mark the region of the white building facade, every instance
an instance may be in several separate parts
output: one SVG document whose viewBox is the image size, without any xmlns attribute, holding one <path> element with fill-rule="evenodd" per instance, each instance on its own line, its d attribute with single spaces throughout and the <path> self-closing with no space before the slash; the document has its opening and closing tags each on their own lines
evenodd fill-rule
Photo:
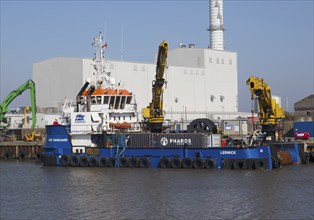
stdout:
<svg viewBox="0 0 314 220">
<path fill-rule="evenodd" d="M 191 120 L 196 118 L 205 117 L 211 118 L 213 112 L 218 112 L 223 115 L 232 114 L 236 114 L 238 110 L 238 87 L 237 54 L 233 52 L 199 48 L 190 45 L 189 47 L 182 47 L 169 51 L 167 60 L 168 66 L 165 73 L 165 77 L 167 82 L 164 94 L 164 109 L 166 112 L 166 118 L 174 120 Z M 71 58 L 53 58 L 33 64 L 33 79 L 36 84 L 36 91 L 37 105 L 44 108 L 61 106 L 59 105 L 64 102 L 65 97 L 74 100 L 83 85 L 88 78 L 94 80 L 93 59 Z M 147 63 L 120 61 L 110 61 L 106 64 L 106 68 L 116 80 L 116 83 L 120 83 L 121 88 L 125 88 L 134 93 L 139 112 L 151 102 L 152 92 L 152 81 L 155 77 L 156 63 Z"/>
</svg>

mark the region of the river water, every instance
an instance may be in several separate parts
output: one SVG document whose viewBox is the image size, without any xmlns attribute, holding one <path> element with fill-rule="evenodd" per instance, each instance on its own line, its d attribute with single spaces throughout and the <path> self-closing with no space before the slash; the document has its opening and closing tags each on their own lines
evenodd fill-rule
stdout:
<svg viewBox="0 0 314 220">
<path fill-rule="evenodd" d="M 101 219 L 314 219 L 314 164 L 287 166 L 277 170 L 264 171 L 210 170 L 138 169 L 62 167 L 46 167 L 31 161 L 8 161 L 0 160 L 0 220 L 69 219 L 88 219 L 92 220 Z"/>
</svg>

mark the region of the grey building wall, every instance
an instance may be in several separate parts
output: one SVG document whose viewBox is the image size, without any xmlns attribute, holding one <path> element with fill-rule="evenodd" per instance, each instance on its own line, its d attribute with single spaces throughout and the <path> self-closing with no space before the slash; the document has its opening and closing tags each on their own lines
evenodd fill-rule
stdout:
<svg viewBox="0 0 314 220">
<path fill-rule="evenodd" d="M 80 58 L 63 58 L 59 57 L 39 62 L 33 64 L 33 80 L 36 85 L 36 97 L 37 105 L 44 108 L 51 107 L 58 107 L 59 104 L 63 102 L 66 96 L 73 98 L 81 88 L 84 81 L 82 71 L 83 73 L 83 60 Z"/>
<path fill-rule="evenodd" d="M 298 118 L 303 118 L 306 120 L 313 120 L 314 118 L 314 94 L 312 94 L 298 101 L 294 104 L 295 116 Z"/>
</svg>

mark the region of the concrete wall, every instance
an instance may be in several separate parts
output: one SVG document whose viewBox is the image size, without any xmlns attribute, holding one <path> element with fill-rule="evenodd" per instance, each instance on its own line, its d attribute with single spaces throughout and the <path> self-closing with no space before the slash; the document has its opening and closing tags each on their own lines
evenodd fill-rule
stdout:
<svg viewBox="0 0 314 220">
<path fill-rule="evenodd" d="M 168 84 L 168 90 L 165 91 L 165 109 L 174 112 L 187 114 L 190 115 L 201 115 L 205 112 L 238 112 L 238 90 L 237 85 L 238 81 L 237 64 L 237 57 L 236 53 L 224 51 L 220 51 L 208 49 L 192 48 L 180 48 L 169 51 L 168 63 L 169 67 L 167 76 Z"/>
<path fill-rule="evenodd" d="M 152 92 L 152 81 L 155 77 L 155 68 L 156 68 L 155 64 L 141 63 L 125 62 L 115 61 L 111 61 L 109 68 L 112 73 L 112 76 L 116 78 L 116 83 L 120 83 L 122 88 L 127 89 L 135 95 L 135 98 L 138 105 L 138 111 L 140 112 L 142 108 L 146 107 L 151 100 Z"/>
<path fill-rule="evenodd" d="M 306 121 L 310 121 L 314 120 L 314 94 L 312 94 L 298 101 L 294 104 L 295 115 L 297 119 L 306 120 Z"/>
<path fill-rule="evenodd" d="M 56 107 L 63 102 L 66 96 L 69 97 L 74 98 L 82 85 L 83 79 L 82 68 L 83 66 L 81 58 L 54 58 L 47 60 L 33 64 L 33 80 L 36 85 L 36 96 L 37 106 L 44 107 Z"/>
</svg>

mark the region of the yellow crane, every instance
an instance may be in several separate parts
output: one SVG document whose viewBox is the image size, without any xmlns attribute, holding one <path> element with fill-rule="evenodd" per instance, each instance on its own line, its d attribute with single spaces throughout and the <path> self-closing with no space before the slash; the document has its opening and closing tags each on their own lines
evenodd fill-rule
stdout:
<svg viewBox="0 0 314 220">
<path fill-rule="evenodd" d="M 274 141 L 276 140 L 276 133 L 278 130 L 278 120 L 285 118 L 285 112 L 283 108 L 279 106 L 279 105 L 273 97 L 272 99 L 271 89 L 263 79 L 254 76 L 250 76 L 246 83 L 248 87 L 251 92 L 251 98 L 253 101 L 255 97 L 257 98 L 259 107 L 259 118 L 263 134 L 264 132 L 268 136 L 267 140 Z"/>
<path fill-rule="evenodd" d="M 166 66 L 166 62 L 168 51 L 168 44 L 165 40 L 160 44 L 159 48 L 156 67 L 156 72 L 155 79 L 152 84 L 152 100 L 149 104 L 147 108 L 143 108 L 142 113 L 146 127 L 146 129 L 152 132 L 161 132 L 162 130 L 162 125 L 164 121 L 163 100 L 163 93 L 164 89 L 163 87 L 165 83 L 164 74 Z"/>
</svg>

